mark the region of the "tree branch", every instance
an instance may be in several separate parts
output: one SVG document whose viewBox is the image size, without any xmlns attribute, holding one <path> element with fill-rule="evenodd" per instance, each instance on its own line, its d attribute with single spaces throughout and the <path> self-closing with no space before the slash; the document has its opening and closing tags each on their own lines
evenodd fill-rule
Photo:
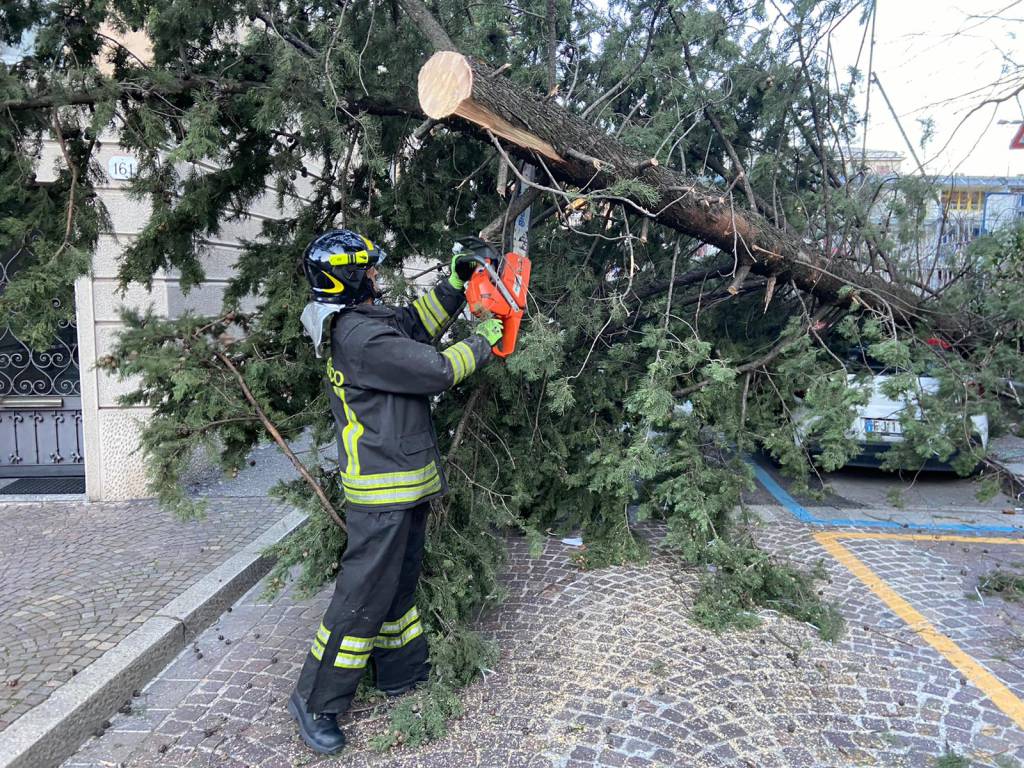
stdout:
<svg viewBox="0 0 1024 768">
<path fill-rule="evenodd" d="M 521 195 L 514 197 L 505 211 L 480 230 L 479 237 L 488 242 L 500 242 L 504 248 L 504 239 L 503 234 L 508 222 L 513 221 L 524 211 L 532 205 L 541 194 L 541 190 L 536 187 L 530 187 Z"/>
<path fill-rule="evenodd" d="M 305 466 L 297 457 L 253 395 L 241 373 L 226 354 L 215 350 L 215 355 L 233 374 L 244 396 L 256 413 L 264 427 L 293 465 L 320 501 L 325 510 L 336 524 L 343 530 L 347 532 L 347 526 L 338 514 L 323 490 L 309 472 Z"/>
<path fill-rule="evenodd" d="M 553 177 L 578 187 L 600 185 L 609 188 L 627 178 L 642 181 L 642 194 L 632 191 L 617 197 L 665 225 L 734 255 L 740 263 L 751 263 L 753 272 L 766 277 L 773 275 L 794 280 L 800 288 L 833 303 L 866 306 L 893 317 L 903 325 L 913 325 L 925 317 L 935 330 L 955 334 L 956 318 L 936 315 L 925 306 L 921 297 L 907 287 L 861 269 L 849 261 L 834 259 L 818 242 L 806 242 L 797 234 L 778 228 L 755 210 L 738 209 L 724 198 L 720 190 L 690 176 L 662 166 L 646 168 L 636 175 L 630 169 L 644 166 L 645 157 L 556 104 L 539 98 L 505 78 L 493 78 L 487 65 L 452 52 L 437 53 L 424 65 L 419 78 L 419 97 L 425 112 L 435 119 L 448 119 L 453 127 L 491 138 L 499 134 L 519 157 L 536 163 L 543 154 L 543 165 Z M 604 161 L 601 171 L 569 154 L 570 148 Z M 656 205 L 650 203 L 652 192 L 657 195 Z"/>
<path fill-rule="evenodd" d="M 450 465 L 458 448 L 461 444 L 468 421 L 474 412 L 479 402 L 487 393 L 490 387 L 486 381 L 475 388 L 469 398 L 463 410 L 458 424 L 455 431 L 445 462 L 446 465 Z"/>
<path fill-rule="evenodd" d="M 547 30 L 547 63 L 548 97 L 552 97 L 558 92 L 557 71 L 557 45 L 556 22 L 556 0 L 547 0 L 546 16 Z"/>
<path fill-rule="evenodd" d="M 735 369 L 738 374 L 748 374 L 770 363 L 804 337 L 800 334 L 796 334 L 790 337 L 782 339 L 764 355 L 741 365 Z M 713 379 L 704 379 L 690 386 L 674 391 L 673 396 L 678 397 L 686 397 L 704 388 L 713 382 Z M 835 307 L 829 305 L 823 305 L 808 322 L 807 326 L 810 330 L 826 314 Z"/>
<path fill-rule="evenodd" d="M 210 88 L 221 94 L 244 94 L 254 89 L 267 87 L 265 83 L 257 81 L 240 81 L 211 78 L 186 78 L 161 84 L 139 82 L 116 83 L 112 88 L 97 88 L 67 93 L 48 93 L 0 101 L 0 109 L 14 112 L 47 109 L 62 106 L 88 106 L 112 99 L 131 98 L 142 100 L 180 95 L 203 88 Z M 349 107 L 359 111 L 381 116 L 418 116 L 422 114 L 411 93 L 402 94 L 393 99 L 366 96 L 360 92 L 340 94 Z"/>
<path fill-rule="evenodd" d="M 747 173 L 732 143 L 728 138 L 715 112 L 705 98 L 702 109 L 720 140 L 723 144 L 733 164 L 737 178 L 741 181 L 750 206 L 752 210 L 759 210 L 756 197 L 747 177 Z M 688 43 L 683 38 L 682 45 L 685 65 L 689 75 L 691 83 L 695 88 L 699 87 L 691 54 Z"/>
</svg>

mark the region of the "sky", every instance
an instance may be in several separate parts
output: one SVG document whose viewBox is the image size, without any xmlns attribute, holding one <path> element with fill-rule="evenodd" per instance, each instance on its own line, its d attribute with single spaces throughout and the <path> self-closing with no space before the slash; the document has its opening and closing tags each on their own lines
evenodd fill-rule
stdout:
<svg viewBox="0 0 1024 768">
<path fill-rule="evenodd" d="M 989 85 L 999 79 L 1008 60 L 1024 71 L 1024 0 L 877 0 L 873 67 L 928 174 L 956 173 L 966 175 L 1024 175 L 1024 149 L 1008 149 L 1020 125 L 998 124 L 998 120 L 1024 120 L 1024 94 L 997 107 L 985 107 L 959 125 L 967 113 L 992 94 Z M 912 172 L 916 165 L 894 119 L 876 86 L 872 86 L 867 134 L 868 148 L 897 150 L 906 156 L 901 171 Z M 867 73 L 868 41 L 861 47 L 864 30 L 856 16 L 843 23 L 832 35 L 832 47 L 841 75 L 861 57 L 860 69 Z M 934 119 L 934 136 L 922 150 L 920 143 L 925 130 L 919 120 Z M 860 86 L 859 109 L 864 113 L 866 81 Z M 999 15 L 992 20 L 977 17 Z"/>
</svg>

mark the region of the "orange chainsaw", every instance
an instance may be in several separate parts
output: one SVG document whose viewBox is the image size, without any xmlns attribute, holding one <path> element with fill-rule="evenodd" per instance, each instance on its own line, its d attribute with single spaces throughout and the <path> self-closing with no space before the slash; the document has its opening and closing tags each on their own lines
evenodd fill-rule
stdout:
<svg viewBox="0 0 1024 768">
<path fill-rule="evenodd" d="M 514 350 L 526 302 L 531 266 L 531 262 L 525 255 L 515 252 L 508 252 L 502 258 L 487 242 L 475 237 L 459 238 L 456 246 L 460 261 L 472 261 L 477 265 L 466 284 L 465 295 L 470 310 L 477 318 L 493 316 L 501 320 L 503 324 L 502 339 L 491 349 L 498 358 L 507 358 Z"/>
</svg>

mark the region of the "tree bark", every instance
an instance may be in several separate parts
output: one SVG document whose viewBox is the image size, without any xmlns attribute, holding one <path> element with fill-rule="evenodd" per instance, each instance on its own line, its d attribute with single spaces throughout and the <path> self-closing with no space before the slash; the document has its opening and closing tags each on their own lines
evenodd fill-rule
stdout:
<svg viewBox="0 0 1024 768">
<path fill-rule="evenodd" d="M 457 48 L 447 33 L 427 7 L 419 0 L 398 0 L 399 4 L 423 36 L 428 40 L 435 51 L 455 51 Z"/>
<path fill-rule="evenodd" d="M 909 323 L 921 318 L 922 299 L 914 293 L 877 275 L 859 272 L 848 262 L 823 254 L 819 245 L 802 242 L 800 238 L 775 226 L 755 211 L 737 207 L 728 193 L 704 185 L 689 176 L 651 163 L 651 159 L 629 148 L 554 103 L 544 101 L 503 77 L 493 77 L 493 70 L 486 65 L 450 50 L 438 52 L 420 69 L 418 86 L 420 106 L 430 118 L 449 121 L 456 128 L 502 139 L 516 155 L 535 161 L 538 154 L 557 179 L 579 187 L 582 193 L 629 179 L 639 180 L 657 193 L 657 202 L 652 206 L 636 193 L 623 195 L 663 224 L 736 256 L 740 263 L 750 263 L 753 273 L 794 281 L 802 289 L 836 304 L 858 303 L 882 311 L 891 311 L 898 321 Z M 599 167 L 582 158 L 599 159 Z"/>
</svg>

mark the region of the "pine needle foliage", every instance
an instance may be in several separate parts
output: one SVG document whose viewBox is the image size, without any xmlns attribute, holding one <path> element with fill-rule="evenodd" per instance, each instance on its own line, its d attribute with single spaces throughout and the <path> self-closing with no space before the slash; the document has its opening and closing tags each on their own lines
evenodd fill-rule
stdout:
<svg viewBox="0 0 1024 768">
<path fill-rule="evenodd" d="M 815 576 L 763 555 L 737 525 L 734 512 L 752 481 L 744 455 L 762 449 L 805 488 L 816 469 L 840 467 L 856 450 L 848 431 L 870 378 L 848 358 L 851 348 L 891 365 L 890 394 L 916 398 L 923 418 L 903 421 L 907 440 L 888 460 L 911 469 L 936 456 L 969 473 L 981 458 L 970 416 L 986 412 L 995 429 L 1021 414 L 1008 382 L 1024 380 L 1024 228 L 985 237 L 950 266 L 959 279 L 935 294 L 918 254 L 932 189 L 922 179 L 879 180 L 849 153 L 859 115 L 852 100 L 858 71 L 836 79 L 825 41 L 835 23 L 858 23 L 857 0 L 791 3 L 781 13 L 762 2 L 633 0 L 591 4 L 555 0 L 557 102 L 660 163 L 714 184 L 735 208 L 757 207 L 767 220 L 821 251 L 930 297 L 927 310 L 914 319 L 866 309 L 852 288 L 830 305 L 781 276 L 737 281 L 733 259 L 664 227 L 620 200 L 623 193 L 657 204 L 653 188 L 638 180 L 542 195 L 534 208 L 532 293 L 518 353 L 444 394 L 434 411 L 453 491 L 432 516 L 419 603 L 432 637 L 434 679 L 419 704 L 400 707 L 382 746 L 433 738 L 458 707 L 452 692 L 488 667 L 495 653 L 470 627 L 481 612 L 498 605 L 506 535 L 524 535 L 536 550 L 551 536 L 583 532 L 579 566 L 593 568 L 649 556 L 634 522 L 663 524 L 673 550 L 708 572 L 694 615 L 708 626 L 744 625 L 763 606 L 812 622 L 829 638 L 839 631 L 835 613 L 816 598 Z M 184 490 L 183 478 L 197 452 L 234 474 L 267 432 L 234 371 L 285 440 L 312 436 L 311 457 L 325 457 L 334 438 L 322 372 L 298 321 L 307 293 L 299 264 L 304 244 L 331 225 L 356 228 L 391 251 L 393 303 L 410 298 L 397 270 L 407 259 L 447 262 L 453 237 L 474 233 L 505 211 L 509 194 L 494 145 L 466 138 L 457 125 L 423 126 L 412 85 L 431 49 L 398 4 L 353 1 L 15 0 L 0 15 L 0 41 L 10 51 L 0 69 L 0 252 L 18 254 L 19 271 L 0 299 L 0 315 L 40 349 L 71 314 L 74 281 L 88 273 L 98 246 L 122 246 L 117 267 L 122 289 L 144 287 L 169 274 L 187 292 L 204 281 L 210 246 L 251 209 L 278 208 L 243 240 L 218 313 L 167 318 L 129 308 L 118 343 L 98 367 L 134 384 L 122 401 L 152 414 L 141 438 L 153 494 L 179 515 L 202 515 L 202 505 Z M 430 9 L 462 51 L 497 66 L 521 87 L 547 93 L 547 4 L 436 1 Z M 345 537 L 304 483 L 292 481 L 274 493 L 309 513 L 309 524 L 278 547 L 269 589 L 278 591 L 294 576 L 299 593 L 310 594 L 336 575 Z M 140 162 L 129 192 L 152 211 L 143 231 L 126 243 L 111 243 L 98 152 L 116 142 Z M 343 508 L 333 460 L 310 457 L 308 467 L 336 509 Z M 948 354 L 934 345 L 935 327 L 950 317 L 960 320 Z M 152 48 L 141 56 L 118 41 L 144 30 Z M 925 372 L 939 379 L 937 391 L 918 391 Z"/>
<path fill-rule="evenodd" d="M 1024 598 L 1024 577 L 1020 573 L 1012 572 L 999 567 L 980 576 L 978 582 L 977 588 L 980 593 L 1000 597 L 1009 602 L 1021 602 Z"/>
</svg>

